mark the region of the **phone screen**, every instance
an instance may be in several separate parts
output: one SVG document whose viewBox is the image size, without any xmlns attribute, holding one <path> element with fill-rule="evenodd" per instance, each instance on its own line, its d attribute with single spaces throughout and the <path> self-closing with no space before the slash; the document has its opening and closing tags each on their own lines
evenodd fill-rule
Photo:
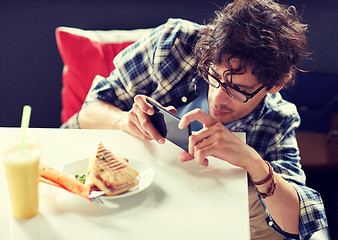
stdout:
<svg viewBox="0 0 338 240">
<path fill-rule="evenodd" d="M 179 129 L 178 126 L 180 118 L 176 116 L 157 104 L 150 101 L 146 101 L 153 106 L 155 112 L 153 115 L 149 115 L 151 121 L 154 126 L 157 130 L 162 136 L 186 151 L 188 151 L 189 136 L 191 135 L 191 125 L 183 129 Z"/>
</svg>

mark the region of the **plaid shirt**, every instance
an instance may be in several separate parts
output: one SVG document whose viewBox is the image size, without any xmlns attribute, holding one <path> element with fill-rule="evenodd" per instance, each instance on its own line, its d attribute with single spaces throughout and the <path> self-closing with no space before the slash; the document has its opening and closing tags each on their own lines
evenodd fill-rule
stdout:
<svg viewBox="0 0 338 240">
<path fill-rule="evenodd" d="M 149 34 L 120 53 L 114 60 L 115 69 L 108 78 L 97 76 L 95 79 L 83 106 L 98 100 L 109 102 L 123 110 L 127 111 L 131 109 L 134 96 L 138 94 L 144 94 L 152 97 L 164 105 L 172 105 L 177 108 L 197 98 L 195 82 L 202 79 L 196 74 L 197 61 L 194 55 L 194 46 L 198 37 L 198 33 L 203 26 L 179 19 L 169 19 L 167 23 L 156 28 Z M 252 113 L 241 119 L 230 129 L 231 131 L 246 132 L 247 144 L 253 147 L 263 158 L 271 163 L 275 172 L 279 174 L 293 186 L 298 193 L 300 204 L 299 239 L 308 239 L 312 233 L 327 226 L 325 210 L 319 193 L 305 186 L 305 176 L 300 164 L 299 152 L 295 136 L 295 129 L 299 126 L 300 118 L 294 105 L 283 100 L 279 94 L 268 95 Z M 267 223 L 276 230 L 282 233 L 286 239 L 293 236 L 281 231 L 268 213 Z M 77 114 L 66 123 L 66 127 L 78 127 Z M 264 201 L 261 199 L 265 209 Z"/>
</svg>

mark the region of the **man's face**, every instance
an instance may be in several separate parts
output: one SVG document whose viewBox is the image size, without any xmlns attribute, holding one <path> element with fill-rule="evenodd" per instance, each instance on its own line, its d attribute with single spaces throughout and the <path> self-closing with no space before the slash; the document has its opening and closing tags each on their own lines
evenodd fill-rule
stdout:
<svg viewBox="0 0 338 240">
<path fill-rule="evenodd" d="M 208 95 L 209 112 L 212 117 L 215 117 L 220 120 L 223 124 L 227 124 L 235 121 L 247 115 L 253 111 L 260 102 L 266 95 L 268 92 L 265 87 L 259 92 L 251 99 L 250 99 L 245 103 L 240 102 L 234 99 L 230 96 L 220 87 L 216 88 L 209 86 Z M 232 76 L 232 83 L 241 89 L 240 90 L 248 93 L 252 93 L 262 85 L 252 73 L 252 68 L 247 66 L 247 70 L 242 74 Z M 223 82 L 225 82 L 224 78 L 223 73 L 228 70 L 225 64 L 222 66 L 213 66 L 208 70 L 216 76 Z M 236 68 L 238 63 L 236 60 L 231 60 L 231 63 L 234 68 Z"/>
</svg>

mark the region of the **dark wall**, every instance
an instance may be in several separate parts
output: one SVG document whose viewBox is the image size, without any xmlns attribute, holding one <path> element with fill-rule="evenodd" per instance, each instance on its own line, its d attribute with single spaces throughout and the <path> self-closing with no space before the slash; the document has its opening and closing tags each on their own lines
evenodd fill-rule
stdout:
<svg viewBox="0 0 338 240">
<path fill-rule="evenodd" d="M 224 5 L 225 1 L 215 0 L 177 0 L 167 1 L 151 0 L 139 1 L 133 0 L 101 0 L 91 1 L 87 0 L 77 1 L 66 0 L 54 1 L 33 0 L 29 1 L 20 0 L 1 0 L 0 6 L 0 126 L 19 126 L 23 104 L 30 104 L 33 109 L 31 121 L 31 127 L 59 127 L 60 123 L 61 99 L 61 82 L 62 62 L 57 49 L 54 34 L 55 28 L 61 25 L 86 29 L 128 29 L 154 27 L 165 22 L 170 17 L 178 17 L 202 23 L 210 18 L 218 6 Z M 291 2 L 297 6 L 300 11 L 304 11 L 304 18 L 310 25 L 310 31 L 309 35 L 310 49 L 314 52 L 312 61 L 307 62 L 305 66 L 315 72 L 322 74 L 338 75 L 338 49 L 335 45 L 338 41 L 338 1 L 332 0 L 318 0 L 288 1 L 284 0 L 285 4 Z"/>
</svg>

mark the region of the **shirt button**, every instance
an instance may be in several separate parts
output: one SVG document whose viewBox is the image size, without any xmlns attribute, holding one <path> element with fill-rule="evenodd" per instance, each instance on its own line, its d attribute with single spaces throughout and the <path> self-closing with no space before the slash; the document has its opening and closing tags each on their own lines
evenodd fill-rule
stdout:
<svg viewBox="0 0 338 240">
<path fill-rule="evenodd" d="M 185 103 L 186 103 L 188 99 L 186 98 L 188 97 L 183 96 L 181 99 L 182 102 Z"/>
<path fill-rule="evenodd" d="M 273 226 L 273 222 L 271 221 L 270 220 L 268 224 L 271 228 Z"/>
</svg>

